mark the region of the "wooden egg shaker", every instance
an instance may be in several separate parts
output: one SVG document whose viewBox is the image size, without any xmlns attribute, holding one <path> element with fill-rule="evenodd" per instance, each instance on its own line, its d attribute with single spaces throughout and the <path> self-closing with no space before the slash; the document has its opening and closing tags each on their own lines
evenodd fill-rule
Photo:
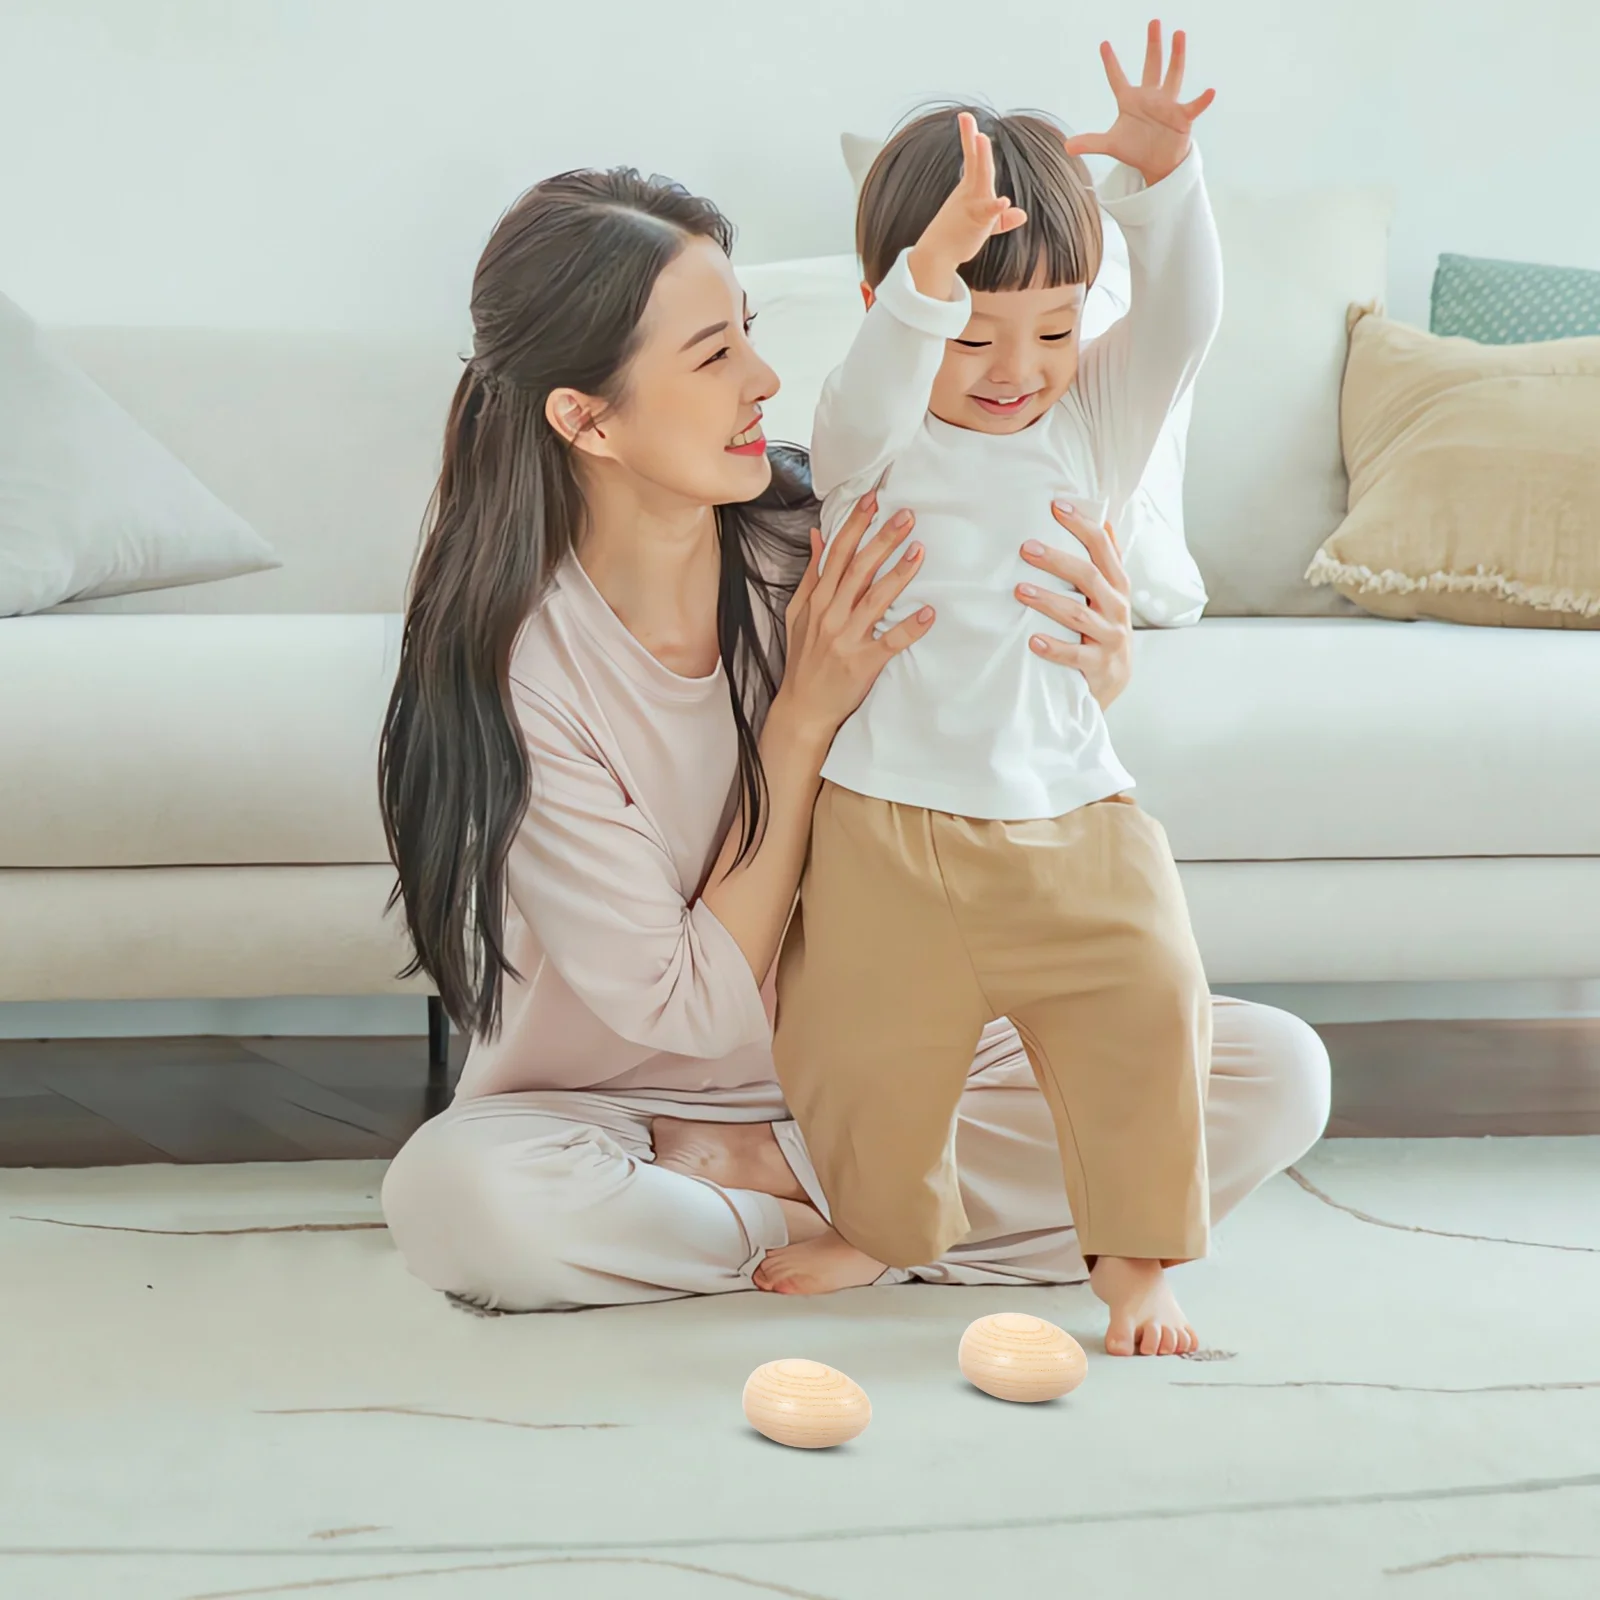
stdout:
<svg viewBox="0 0 1600 1600">
<path fill-rule="evenodd" d="M 1077 1388 L 1086 1374 L 1086 1356 L 1081 1346 L 1062 1329 L 1039 1318 L 1021 1313 L 1001 1313 L 976 1320 L 968 1327 L 960 1343 L 958 1359 L 961 1372 L 975 1387 L 997 1398 L 1017 1402 L 1041 1402 L 1055 1399 Z"/>
<path fill-rule="evenodd" d="M 751 1425 L 768 1438 L 783 1445 L 807 1449 L 829 1448 L 852 1440 L 866 1428 L 871 1418 L 871 1405 L 865 1392 L 846 1375 L 826 1365 L 805 1359 L 782 1359 L 760 1366 L 748 1378 L 743 1393 L 743 1412 Z"/>
</svg>

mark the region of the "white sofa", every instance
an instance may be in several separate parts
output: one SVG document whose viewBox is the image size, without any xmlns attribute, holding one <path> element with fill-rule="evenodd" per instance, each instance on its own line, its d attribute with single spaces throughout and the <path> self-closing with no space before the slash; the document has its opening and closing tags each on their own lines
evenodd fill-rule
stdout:
<svg viewBox="0 0 1600 1600">
<path fill-rule="evenodd" d="M 400 610 L 460 358 L 449 337 L 403 340 L 125 329 L 54 331 L 58 344 L 277 548 L 281 569 L 224 582 L 74 605 L 0 623 L 0 1000 L 352 995 L 426 991 L 397 977 L 409 951 L 385 903 L 393 882 L 375 803 L 376 741 L 395 662 Z M 1229 269 L 1229 313 L 1195 400 L 1185 514 L 1217 610 L 1301 615 L 1209 615 L 1196 626 L 1138 634 L 1134 685 L 1112 713 L 1114 739 L 1181 860 L 1203 951 L 1214 983 L 1585 977 L 1600 974 L 1600 635 L 1380 622 L 1294 583 L 1342 508 L 1336 395 L 1347 302 L 1382 293 L 1384 211 L 1366 197 L 1218 202 Z M 793 276 L 757 268 L 749 279 L 774 313 L 763 334 L 790 386 L 770 414 L 792 438 L 830 352 L 779 291 Z"/>
</svg>

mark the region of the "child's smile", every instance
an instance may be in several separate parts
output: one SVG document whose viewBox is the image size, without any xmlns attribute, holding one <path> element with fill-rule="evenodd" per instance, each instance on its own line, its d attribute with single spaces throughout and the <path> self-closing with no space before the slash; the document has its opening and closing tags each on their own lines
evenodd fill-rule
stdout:
<svg viewBox="0 0 1600 1600">
<path fill-rule="evenodd" d="M 944 358 L 933 386 L 930 409 L 936 417 L 953 425 L 987 433 L 1015 433 L 1029 427 L 1066 394 L 1077 374 L 1079 348 L 1079 325 L 1086 289 L 1085 284 L 1038 287 L 1007 291 L 973 291 L 971 317 L 960 337 L 946 342 Z"/>
</svg>

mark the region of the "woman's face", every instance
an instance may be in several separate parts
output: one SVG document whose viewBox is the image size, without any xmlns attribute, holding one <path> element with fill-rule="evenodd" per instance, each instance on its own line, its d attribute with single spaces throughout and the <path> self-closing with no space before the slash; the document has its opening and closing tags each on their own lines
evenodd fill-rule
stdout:
<svg viewBox="0 0 1600 1600">
<path fill-rule="evenodd" d="M 749 339 L 746 300 L 728 258 L 713 241 L 695 239 L 660 273 L 641 322 L 639 347 L 625 374 L 623 397 L 614 407 L 594 411 L 597 428 L 577 436 L 586 454 L 618 463 L 647 493 L 652 489 L 697 506 L 744 502 L 767 489 L 771 475 L 761 421 L 761 402 L 778 392 L 778 376 L 756 353 Z"/>
</svg>

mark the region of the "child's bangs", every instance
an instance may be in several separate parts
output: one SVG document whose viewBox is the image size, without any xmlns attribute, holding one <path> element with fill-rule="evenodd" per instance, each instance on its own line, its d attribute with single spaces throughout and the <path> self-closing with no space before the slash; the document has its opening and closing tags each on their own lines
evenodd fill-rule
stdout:
<svg viewBox="0 0 1600 1600">
<path fill-rule="evenodd" d="M 1019 117 L 1001 128 L 996 143 L 996 189 L 1024 211 L 1028 219 L 1021 227 L 991 238 L 960 274 L 975 292 L 1001 292 L 1091 284 L 1099 269 L 1102 240 L 1098 204 L 1091 185 L 1073 169 L 1079 165 L 1060 148 L 1060 133 Z"/>
<path fill-rule="evenodd" d="M 959 270 L 971 291 L 987 293 L 1090 284 L 1098 267 L 1098 251 L 1092 261 L 1088 247 L 1091 242 L 1068 230 L 1037 229 L 1030 215 L 1030 223 L 1007 234 L 990 238 L 974 259 Z"/>
</svg>

